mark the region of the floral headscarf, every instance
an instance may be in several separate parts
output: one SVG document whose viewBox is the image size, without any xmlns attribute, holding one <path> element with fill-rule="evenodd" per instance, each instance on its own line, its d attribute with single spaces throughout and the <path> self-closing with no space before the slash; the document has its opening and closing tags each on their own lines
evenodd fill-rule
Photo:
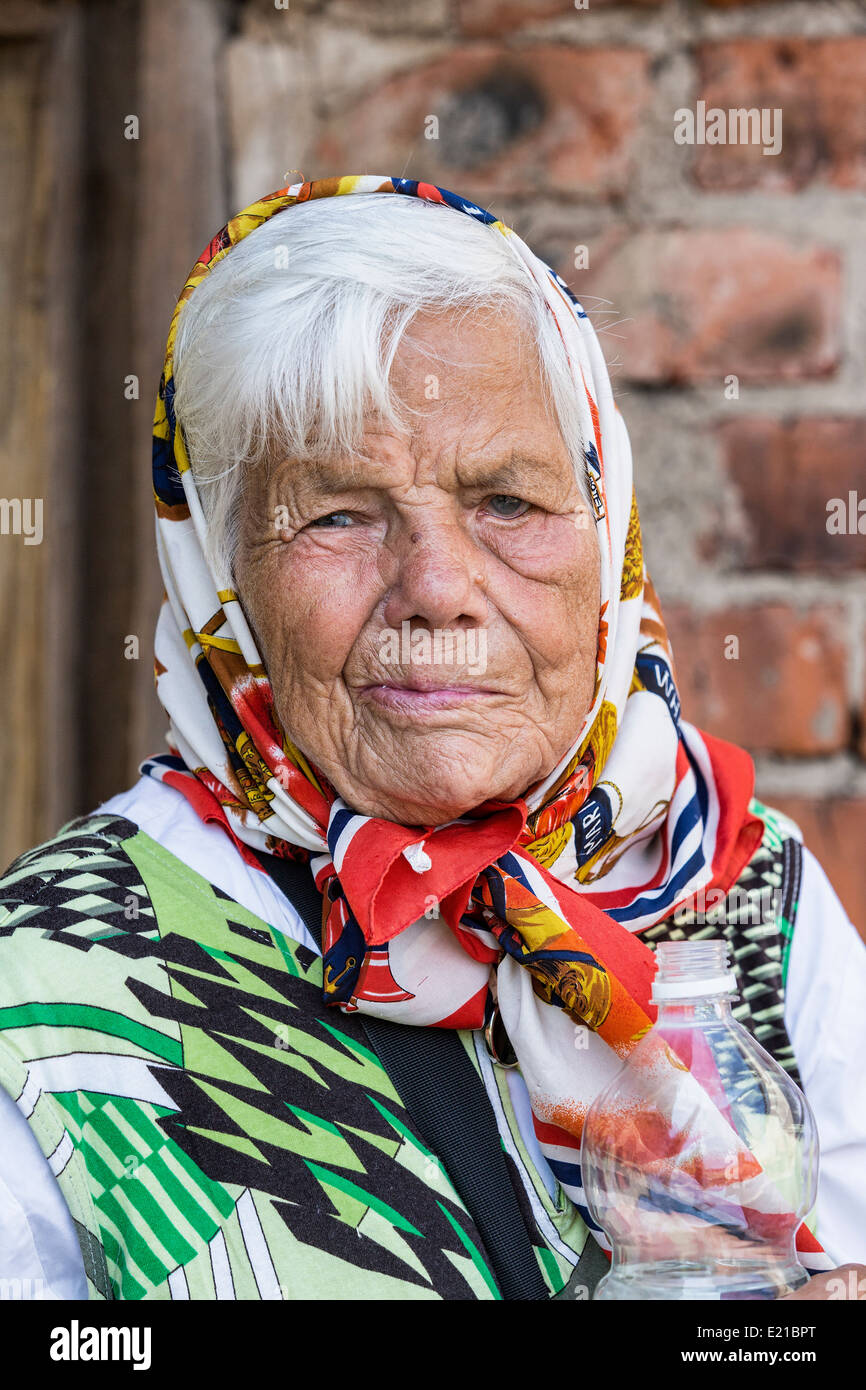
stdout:
<svg viewBox="0 0 866 1390">
<path fill-rule="evenodd" d="M 762 840 L 762 823 L 748 811 L 754 773 L 749 755 L 683 722 L 664 622 L 645 567 L 627 431 L 616 407 L 595 330 L 564 281 L 536 257 L 514 232 L 481 208 L 443 189 L 411 180 L 362 176 L 295 184 L 264 197 L 233 218 L 206 247 L 183 287 L 172 322 L 154 424 L 154 478 L 159 553 L 166 593 L 156 632 L 157 693 L 170 718 L 169 755 L 150 760 L 145 770 L 182 790 L 205 819 L 220 821 L 250 862 L 261 867 L 250 849 L 308 859 L 323 897 L 324 994 L 327 1004 L 413 1024 L 477 1029 L 489 1021 L 495 998 L 527 1085 L 539 1141 L 565 1191 L 586 1217 L 579 1167 L 580 1136 L 588 1105 L 655 1018 L 650 998 L 654 955 L 637 933 L 667 917 L 702 888 L 730 888 Z M 551 775 L 512 805 L 488 805 L 443 827 L 409 827 L 360 814 L 342 801 L 279 724 L 266 670 L 228 574 L 214 572 L 205 557 L 205 519 L 174 410 L 173 349 L 178 316 L 209 270 L 261 224 L 305 201 L 361 193 L 416 197 L 449 207 L 500 235 L 544 296 L 565 345 L 581 411 L 586 475 L 602 557 L 595 700 L 571 748 Z"/>
</svg>

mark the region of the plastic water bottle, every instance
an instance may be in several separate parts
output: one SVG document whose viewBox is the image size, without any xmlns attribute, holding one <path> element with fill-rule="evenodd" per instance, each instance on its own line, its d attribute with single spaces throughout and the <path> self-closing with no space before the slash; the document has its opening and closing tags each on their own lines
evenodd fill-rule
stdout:
<svg viewBox="0 0 866 1390">
<path fill-rule="evenodd" d="M 814 1119 L 805 1097 L 791 1078 L 732 1016 L 731 1007 L 736 981 L 728 966 L 727 942 L 718 939 L 658 945 L 653 998 L 658 1007 L 658 1020 L 591 1105 L 582 1135 L 581 1164 L 588 1209 L 612 1244 L 612 1266 L 593 1296 L 602 1300 L 701 1300 L 774 1298 L 794 1290 L 809 1278 L 795 1252 L 796 1229 L 815 1204 L 819 1149 Z"/>
</svg>

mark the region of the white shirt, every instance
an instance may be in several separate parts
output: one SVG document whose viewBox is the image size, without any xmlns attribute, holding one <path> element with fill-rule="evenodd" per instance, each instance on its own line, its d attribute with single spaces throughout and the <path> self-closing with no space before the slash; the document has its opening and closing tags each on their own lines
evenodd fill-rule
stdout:
<svg viewBox="0 0 866 1390">
<path fill-rule="evenodd" d="M 801 893 L 786 985 L 784 1023 L 792 1044 L 804 1090 L 816 1119 L 820 1143 L 817 1236 L 833 1263 L 866 1262 L 866 1018 L 866 947 L 853 927 L 817 860 L 805 849 Z M 79 1245 L 61 1190 L 31 1130 L 9 1095 L 0 1088 L 0 1290 L 23 1298 L 87 1299 L 87 1287 Z M 105 803 L 98 811 L 125 817 L 248 910 L 315 952 L 317 947 L 298 914 L 268 875 L 247 865 L 219 825 L 203 823 L 180 792 L 145 776 L 135 786 Z M 522 1138 L 552 1196 L 558 1187 L 534 1137 L 528 1096 L 519 1073 L 512 1071 L 507 1079 Z"/>
</svg>

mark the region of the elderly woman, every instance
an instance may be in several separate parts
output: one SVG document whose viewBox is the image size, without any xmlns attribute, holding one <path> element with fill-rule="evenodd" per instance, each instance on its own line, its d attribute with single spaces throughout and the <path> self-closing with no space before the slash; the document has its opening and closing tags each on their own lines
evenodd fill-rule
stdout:
<svg viewBox="0 0 866 1390">
<path fill-rule="evenodd" d="M 566 286 L 506 227 L 472 204 L 427 184 L 369 177 L 300 183 L 263 199 L 229 222 L 194 265 L 172 322 L 155 423 L 157 540 L 166 593 L 155 640 L 157 691 L 170 719 L 169 753 L 149 760 L 140 783 L 18 860 L 3 879 L 0 957 L 0 1210 L 7 1234 L 2 1272 L 65 1298 L 538 1298 L 587 1296 L 605 1265 L 605 1239 L 585 1207 L 578 1156 L 586 1108 L 654 1018 L 650 997 L 655 942 L 725 933 L 743 992 L 738 1015 L 807 1091 L 824 1148 L 816 1214 L 797 1236 L 801 1261 L 816 1275 L 797 1296 L 832 1297 L 834 1266 L 866 1255 L 866 1106 L 858 1060 L 866 1050 L 866 951 L 793 824 L 754 800 L 750 758 L 682 721 L 663 619 L 644 565 L 628 441 L 592 327 Z M 723 909 L 708 926 L 699 904 L 723 899 Z"/>
</svg>

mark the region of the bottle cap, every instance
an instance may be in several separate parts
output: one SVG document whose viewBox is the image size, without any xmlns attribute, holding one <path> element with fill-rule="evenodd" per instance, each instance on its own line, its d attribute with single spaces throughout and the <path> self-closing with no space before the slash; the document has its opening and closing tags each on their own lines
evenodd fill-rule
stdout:
<svg viewBox="0 0 866 1390">
<path fill-rule="evenodd" d="M 701 996 L 712 996 L 730 993 L 736 991 L 737 985 L 736 978 L 732 971 L 721 975 L 674 981 L 655 979 L 652 988 L 652 1001 L 656 1002 Z"/>
<path fill-rule="evenodd" d="M 652 1002 L 729 994 L 737 989 L 737 980 L 728 963 L 728 943 L 723 939 L 706 939 L 697 941 L 661 942 L 656 951 L 657 973 L 652 988 Z"/>
</svg>

